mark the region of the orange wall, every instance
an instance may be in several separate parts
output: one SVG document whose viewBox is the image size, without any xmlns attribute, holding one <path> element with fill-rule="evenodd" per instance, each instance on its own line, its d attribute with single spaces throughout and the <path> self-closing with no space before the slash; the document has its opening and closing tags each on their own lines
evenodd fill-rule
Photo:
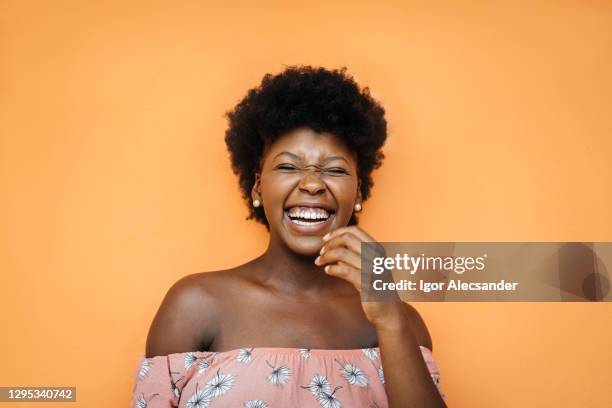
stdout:
<svg viewBox="0 0 612 408">
<path fill-rule="evenodd" d="M 601 1 L 411 3 L 402 2 L 286 5 L 282 2 L 228 2 L 40 1 L 0 1 L 0 292 L 2 332 L 0 339 L 0 385 L 77 385 L 78 403 L 65 406 L 111 407 L 128 406 L 138 357 L 143 353 L 148 326 L 165 292 L 175 280 L 190 273 L 225 268 L 247 261 L 265 249 L 266 229 L 248 221 L 223 141 L 224 113 L 267 72 L 278 72 L 285 64 L 304 63 L 334 67 L 345 65 L 387 107 L 390 133 L 384 166 L 376 173 L 372 200 L 365 202 L 362 228 L 381 241 L 612 241 L 612 138 L 612 3 Z M 612 357 L 611 304 L 473 304 L 417 304 L 430 328 L 449 406 L 470 408 L 561 407 L 608 407 Z"/>
</svg>

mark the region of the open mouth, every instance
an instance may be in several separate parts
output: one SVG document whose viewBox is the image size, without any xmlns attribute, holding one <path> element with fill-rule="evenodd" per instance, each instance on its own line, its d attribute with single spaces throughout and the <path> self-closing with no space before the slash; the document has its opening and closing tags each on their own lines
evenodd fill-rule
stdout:
<svg viewBox="0 0 612 408">
<path fill-rule="evenodd" d="M 292 223 L 301 226 L 313 226 L 323 224 L 331 218 L 335 214 L 334 210 L 317 207 L 312 207 L 296 206 L 285 209 L 285 213 Z"/>
</svg>

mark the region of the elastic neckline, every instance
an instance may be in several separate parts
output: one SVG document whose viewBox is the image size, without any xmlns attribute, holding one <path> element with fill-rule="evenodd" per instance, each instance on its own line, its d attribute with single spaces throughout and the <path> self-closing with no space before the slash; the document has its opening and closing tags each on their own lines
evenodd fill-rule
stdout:
<svg viewBox="0 0 612 408">
<path fill-rule="evenodd" d="M 162 357 L 183 356 L 190 353 L 195 354 L 204 354 L 222 356 L 236 354 L 241 350 L 244 349 L 267 353 L 284 354 L 295 354 L 305 350 L 307 350 L 311 356 L 322 355 L 365 355 L 364 350 L 373 350 L 380 354 L 380 348 L 378 347 L 351 349 L 310 349 L 302 348 L 280 347 L 244 347 L 223 351 L 193 351 L 174 353 L 164 355 L 149 357 L 149 359 Z M 424 346 L 419 345 L 420 349 L 424 350 L 431 353 L 430 349 Z"/>
</svg>

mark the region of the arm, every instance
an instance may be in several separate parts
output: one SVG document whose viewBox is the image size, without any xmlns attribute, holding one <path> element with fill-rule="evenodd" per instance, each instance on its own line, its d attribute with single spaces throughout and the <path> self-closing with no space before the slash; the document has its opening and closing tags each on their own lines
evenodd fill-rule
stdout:
<svg viewBox="0 0 612 408">
<path fill-rule="evenodd" d="M 431 377 L 418 344 L 420 343 L 431 350 L 431 340 L 427 345 L 428 334 L 425 326 L 417 312 L 411 307 L 401 302 L 388 304 L 386 317 L 374 322 L 378 337 L 382 363 L 385 375 L 385 385 L 390 408 L 400 407 L 405 408 L 415 407 L 424 408 L 434 407 L 439 408 L 446 406 L 438 390 Z M 425 340 L 418 341 L 417 336 Z M 412 368 L 407 370 L 407 366 Z"/>
<path fill-rule="evenodd" d="M 390 408 L 441 408 L 446 406 L 430 374 L 418 344 L 431 347 L 431 340 L 424 323 L 416 311 L 410 306 L 399 300 L 362 302 L 362 307 L 366 316 L 377 332 L 382 364 L 385 375 L 385 386 Z M 356 226 L 340 227 L 324 237 L 325 242 L 321 250 L 321 255 L 315 260 L 315 264 L 323 266 L 326 273 L 348 281 L 360 292 L 361 288 L 361 242 L 376 242 L 373 238 Z"/>
<path fill-rule="evenodd" d="M 171 371 L 169 354 L 200 350 L 203 345 L 207 345 L 214 337 L 216 325 L 213 298 L 202 289 L 202 279 L 195 275 L 189 275 L 176 282 L 168 291 L 150 327 L 147 340 L 145 357 L 141 359 L 135 375 L 131 406 L 155 408 L 174 408 L 178 406 L 182 385 L 177 383 L 184 373 Z"/>
<path fill-rule="evenodd" d="M 149 329 L 146 345 L 146 357 L 161 356 L 175 353 L 195 351 L 211 343 L 216 332 L 217 323 L 213 297 L 203 288 L 201 283 L 203 279 L 197 274 L 184 277 L 179 280 L 169 289 L 160 306 Z"/>
</svg>

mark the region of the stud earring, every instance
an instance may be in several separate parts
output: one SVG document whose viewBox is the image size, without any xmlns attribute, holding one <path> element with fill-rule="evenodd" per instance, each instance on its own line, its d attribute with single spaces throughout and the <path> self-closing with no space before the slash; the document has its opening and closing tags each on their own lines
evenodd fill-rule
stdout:
<svg viewBox="0 0 612 408">
<path fill-rule="evenodd" d="M 355 211 L 359 212 L 362 209 L 361 204 L 357 203 L 354 207 Z"/>
<path fill-rule="evenodd" d="M 260 200 L 256 199 L 254 200 L 253 201 L 253 206 L 255 207 L 259 207 L 261 204 Z"/>
</svg>

